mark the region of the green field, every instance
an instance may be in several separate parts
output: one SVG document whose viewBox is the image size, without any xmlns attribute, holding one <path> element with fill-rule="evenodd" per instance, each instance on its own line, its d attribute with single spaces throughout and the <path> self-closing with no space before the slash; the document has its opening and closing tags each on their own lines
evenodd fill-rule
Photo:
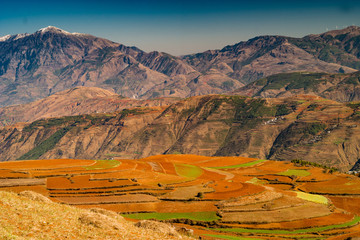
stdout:
<svg viewBox="0 0 360 240">
<path fill-rule="evenodd" d="M 289 176 L 294 176 L 305 177 L 310 175 L 311 173 L 306 170 L 290 169 L 289 169 L 286 171 L 278 173 L 278 175 Z"/>
<path fill-rule="evenodd" d="M 328 199 L 325 197 L 321 195 L 312 194 L 301 192 L 296 191 L 297 195 L 297 197 L 305 200 L 317 203 L 324 204 L 328 204 Z"/>
<path fill-rule="evenodd" d="M 215 221 L 221 218 L 215 214 L 217 213 L 215 212 L 187 212 L 183 213 L 145 213 L 125 214 L 121 215 L 127 218 L 144 220 L 153 219 L 161 220 L 178 219 L 188 219 L 198 221 Z"/>
<path fill-rule="evenodd" d="M 329 230 L 338 229 L 349 227 L 359 223 L 360 221 L 360 217 L 356 216 L 353 220 L 342 224 L 331 225 L 327 226 L 310 228 L 293 230 L 294 231 L 284 230 L 278 230 L 260 229 L 256 229 L 236 228 L 212 228 L 209 230 L 214 230 L 224 232 L 245 233 L 250 233 L 271 234 L 294 234 L 311 233 L 315 233 Z"/>
<path fill-rule="evenodd" d="M 267 160 L 260 160 L 262 159 L 254 161 L 241 164 L 226 166 L 211 167 L 209 168 L 220 169 L 231 169 L 235 168 L 250 167 L 266 161 Z"/>
<path fill-rule="evenodd" d="M 96 160 L 96 163 L 94 165 L 88 166 L 83 167 L 87 170 L 95 170 L 106 169 L 110 169 L 118 166 L 122 163 L 120 161 L 116 160 Z"/>
<path fill-rule="evenodd" d="M 258 179 L 258 178 L 255 177 L 250 180 L 246 181 L 246 183 L 249 183 L 257 185 L 262 185 L 268 183 L 266 181 Z"/>
<path fill-rule="evenodd" d="M 173 165 L 175 166 L 176 173 L 180 176 L 188 178 L 196 178 L 200 176 L 203 172 L 204 171 L 200 168 L 196 166 L 187 164 L 177 164 Z"/>
</svg>

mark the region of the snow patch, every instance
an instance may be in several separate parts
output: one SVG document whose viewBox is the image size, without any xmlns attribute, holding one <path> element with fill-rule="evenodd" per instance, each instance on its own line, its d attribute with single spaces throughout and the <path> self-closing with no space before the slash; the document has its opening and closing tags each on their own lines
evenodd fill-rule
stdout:
<svg viewBox="0 0 360 240">
<path fill-rule="evenodd" d="M 0 37 L 0 42 L 3 42 L 7 40 L 12 36 L 10 35 L 5 35 L 7 36 Z"/>
<path fill-rule="evenodd" d="M 0 42 L 10 41 L 14 41 L 25 37 L 29 35 L 30 34 L 26 34 L 26 33 L 24 34 L 8 35 L 1 37 L 0 38 Z"/>
<path fill-rule="evenodd" d="M 27 33 L 23 34 L 18 34 L 14 35 L 14 38 L 10 40 L 14 41 L 25 37 L 31 34 L 25 34 Z"/>
<path fill-rule="evenodd" d="M 66 31 L 53 26 L 47 26 L 49 27 L 42 28 L 37 31 L 42 33 L 51 32 L 56 32 L 66 34 L 72 34 Z"/>
<path fill-rule="evenodd" d="M 56 27 L 52 26 L 47 26 L 49 27 L 42 28 L 37 31 L 37 32 L 44 33 L 49 32 L 60 33 L 64 34 L 69 35 L 81 36 L 88 35 L 88 34 L 73 32 L 75 33 L 71 33 Z"/>
</svg>

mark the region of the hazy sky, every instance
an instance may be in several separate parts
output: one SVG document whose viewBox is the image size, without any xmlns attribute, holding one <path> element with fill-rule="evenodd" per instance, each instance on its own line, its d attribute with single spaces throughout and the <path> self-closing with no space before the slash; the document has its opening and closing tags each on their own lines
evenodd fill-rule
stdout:
<svg viewBox="0 0 360 240">
<path fill-rule="evenodd" d="M 260 35 L 283 35 L 299 37 L 314 33 L 319 33 L 352 25 L 360 25 L 360 0 L 324 1 L 292 0 L 286 1 L 256 0 L 258 1 L 224 0 L 215 1 L 211 0 L 157 0 L 153 1 L 147 0 L 112 1 L 106 0 L 97 1 L 93 0 L 79 1 L 74 0 L 52 1 L 21 0 L 19 1 L 2 1 L 0 8 L 0 36 L 19 33 L 32 33 L 39 29 L 50 25 L 55 26 L 70 32 L 77 32 L 88 33 L 130 46 L 136 46 L 145 51 L 151 51 L 155 50 L 167 52 L 174 55 L 179 55 L 204 51 L 210 49 L 218 49 Z"/>
</svg>

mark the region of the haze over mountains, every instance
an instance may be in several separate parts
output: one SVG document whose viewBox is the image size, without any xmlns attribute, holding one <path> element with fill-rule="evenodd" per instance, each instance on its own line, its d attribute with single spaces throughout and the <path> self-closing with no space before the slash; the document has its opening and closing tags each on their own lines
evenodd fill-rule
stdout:
<svg viewBox="0 0 360 240">
<path fill-rule="evenodd" d="M 129 47 L 104 39 L 85 34 L 72 33 L 53 27 L 48 27 L 31 34 L 20 34 L 0 38 L 0 126 L 6 126 L 0 129 L 0 155 L 2 160 L 65 158 L 137 158 L 160 154 L 180 153 L 213 156 L 241 156 L 281 160 L 302 159 L 348 170 L 360 159 L 358 126 L 359 104 L 341 102 L 360 101 L 360 27 L 354 27 L 301 38 L 277 36 L 261 36 L 218 50 L 177 57 L 165 53 L 153 52 L 147 53 L 135 47 Z M 244 96 L 208 95 L 213 93 Z"/>
<path fill-rule="evenodd" d="M 165 53 L 153 52 L 147 53 L 135 47 L 129 47 L 111 41 L 86 34 L 72 33 L 53 27 L 44 28 L 32 34 L 19 34 L 0 38 L 0 106 L 4 106 L 30 102 L 76 86 L 100 87 L 109 90 L 126 97 L 144 98 L 146 99 L 160 96 L 183 97 L 216 93 L 223 93 L 237 89 L 248 83 L 273 74 L 294 71 L 326 72 L 333 73 L 343 72 L 347 73 L 354 72 L 360 69 L 360 28 L 353 26 L 345 29 L 317 35 L 310 35 L 303 38 L 295 38 L 279 36 L 261 36 L 231 46 L 227 46 L 220 50 L 211 50 L 201 53 L 179 57 L 172 56 Z"/>
</svg>

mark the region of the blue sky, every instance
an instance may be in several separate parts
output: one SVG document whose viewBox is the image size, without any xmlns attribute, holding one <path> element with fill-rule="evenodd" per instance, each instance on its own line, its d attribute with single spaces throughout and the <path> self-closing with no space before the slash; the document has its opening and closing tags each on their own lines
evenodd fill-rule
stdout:
<svg viewBox="0 0 360 240">
<path fill-rule="evenodd" d="M 105 0 L 99 1 L 91 0 L 85 1 L 67 0 L 55 2 L 51 1 L 21 1 L 2 1 L 0 9 L 0 36 L 19 33 L 32 33 L 39 29 L 50 25 L 58 27 L 71 32 L 81 32 L 103 37 L 130 46 L 136 46 L 145 51 L 151 51 L 155 50 L 167 52 L 174 55 L 179 55 L 204 51 L 210 49 L 218 49 L 260 35 L 283 35 L 299 37 L 314 33 L 319 33 L 352 25 L 360 26 L 360 0 L 326 1 L 307 0 L 299 1 L 273 1 L 269 0 L 247 1 L 222 0 L 217 1 L 209 0 L 181 0 L 166 1 L 162 0 L 118 1 Z"/>
</svg>

